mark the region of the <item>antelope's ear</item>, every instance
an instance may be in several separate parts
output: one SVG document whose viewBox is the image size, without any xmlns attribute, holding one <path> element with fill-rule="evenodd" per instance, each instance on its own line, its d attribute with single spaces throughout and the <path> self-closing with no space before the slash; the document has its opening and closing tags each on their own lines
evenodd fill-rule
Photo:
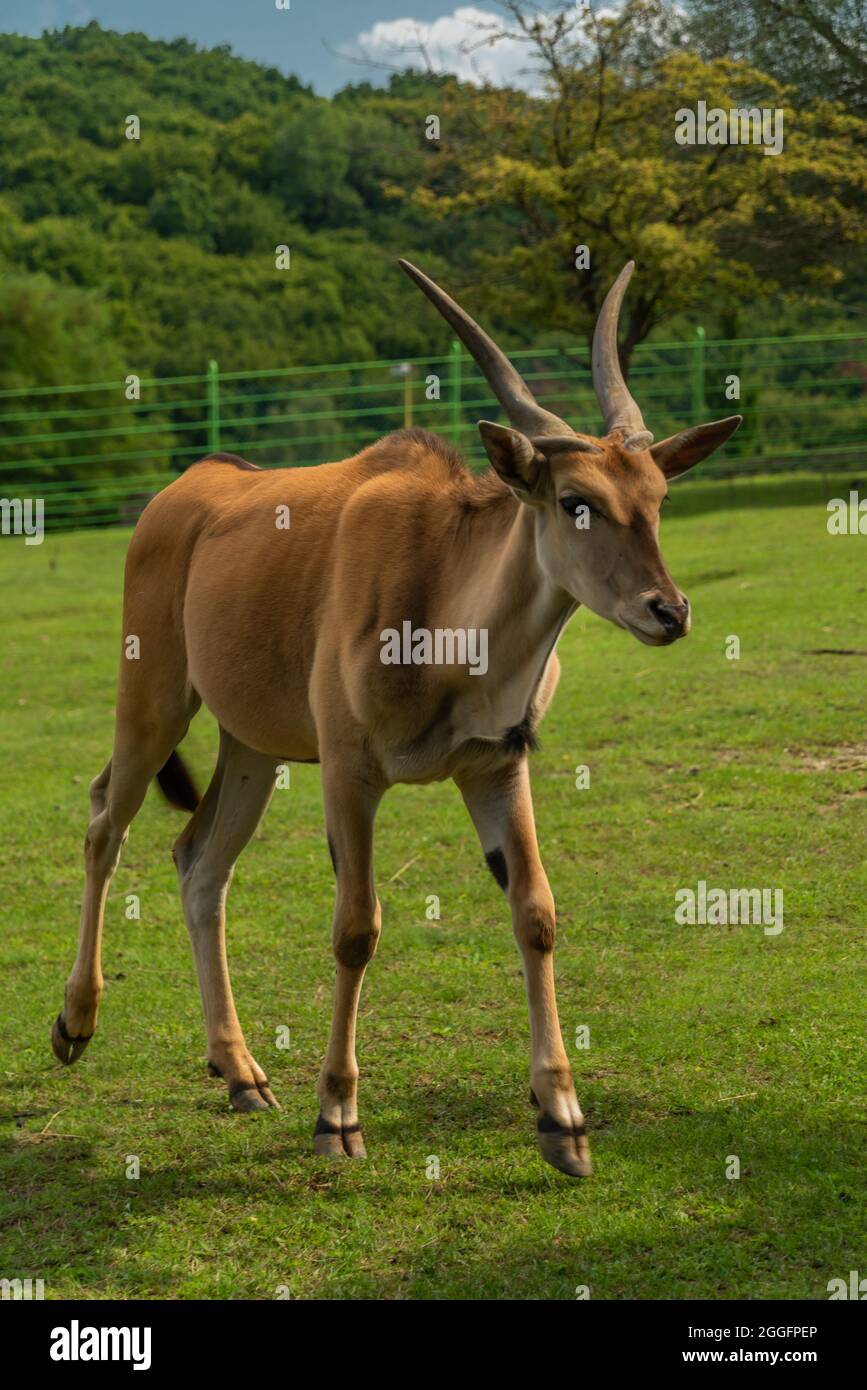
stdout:
<svg viewBox="0 0 867 1390">
<path fill-rule="evenodd" d="M 705 458 L 726 441 L 738 428 L 744 419 L 740 414 L 720 420 L 689 428 L 651 446 L 649 451 L 657 464 L 668 478 L 675 478 Z"/>
<path fill-rule="evenodd" d="M 493 422 L 483 420 L 478 423 L 479 432 L 492 465 L 501 478 L 514 491 L 521 501 L 532 504 L 538 500 L 536 495 L 545 464 L 545 459 L 528 437 L 519 431 Z"/>
</svg>

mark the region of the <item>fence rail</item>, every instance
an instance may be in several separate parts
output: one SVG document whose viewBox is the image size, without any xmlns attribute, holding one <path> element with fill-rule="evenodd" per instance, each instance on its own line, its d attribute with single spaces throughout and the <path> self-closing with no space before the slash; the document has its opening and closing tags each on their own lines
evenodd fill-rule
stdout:
<svg viewBox="0 0 867 1390">
<path fill-rule="evenodd" d="M 475 421 L 499 410 L 474 362 L 456 341 L 446 357 L 223 372 L 213 360 L 204 373 L 135 381 L 0 389 L 0 498 L 42 497 L 47 529 L 131 523 L 151 495 L 201 455 L 221 449 L 247 455 L 262 466 L 306 466 L 350 455 L 393 429 L 412 423 L 440 432 L 462 448 L 472 467 L 484 462 Z M 803 470 L 843 473 L 862 470 L 867 456 L 867 334 L 843 333 L 729 340 L 709 339 L 700 327 L 687 342 L 642 344 L 635 352 L 629 381 L 658 439 L 699 420 L 740 412 L 746 421 L 720 458 L 703 465 L 697 475 L 710 477 Z M 583 348 L 515 351 L 512 355 L 540 403 L 591 433 L 599 429 L 598 412 Z"/>
</svg>

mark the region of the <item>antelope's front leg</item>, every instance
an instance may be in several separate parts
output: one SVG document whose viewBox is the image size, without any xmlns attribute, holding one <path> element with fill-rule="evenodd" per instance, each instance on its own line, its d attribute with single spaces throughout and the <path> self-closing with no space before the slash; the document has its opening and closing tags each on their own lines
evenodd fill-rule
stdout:
<svg viewBox="0 0 867 1390">
<path fill-rule="evenodd" d="M 381 926 L 380 905 L 374 889 L 372 857 L 374 816 L 382 791 L 374 791 L 369 780 L 323 760 L 323 785 L 327 829 L 337 888 L 333 925 L 333 948 L 336 961 L 335 995 L 330 1038 L 317 1086 L 321 1108 L 314 1133 L 314 1148 L 317 1153 L 337 1157 L 367 1157 L 357 1112 L 357 1085 L 359 1072 L 355 1051 L 357 1009 L 366 966 L 375 952 Z"/>
<path fill-rule="evenodd" d="M 555 935 L 555 908 L 548 881 L 539 857 L 531 799 L 527 762 L 525 758 L 498 775 L 456 778 L 478 832 L 490 869 L 509 897 L 514 933 L 522 955 L 529 1010 L 532 1054 L 531 1069 L 532 1101 L 538 1106 L 537 1128 L 539 1145 L 544 1158 L 556 1168 L 574 1177 L 589 1176 L 592 1169 L 583 1116 L 577 1098 L 558 1020 L 553 971 L 553 950 Z"/>
</svg>

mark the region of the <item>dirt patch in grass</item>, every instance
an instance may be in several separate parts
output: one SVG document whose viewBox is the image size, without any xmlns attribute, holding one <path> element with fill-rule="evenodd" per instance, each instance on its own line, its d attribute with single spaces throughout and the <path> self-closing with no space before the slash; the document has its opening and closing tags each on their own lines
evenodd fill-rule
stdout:
<svg viewBox="0 0 867 1390">
<path fill-rule="evenodd" d="M 818 752 L 793 748 L 789 750 L 802 764 L 807 770 L 823 772 L 867 771 L 867 743 L 841 745 L 835 749 Z"/>
</svg>

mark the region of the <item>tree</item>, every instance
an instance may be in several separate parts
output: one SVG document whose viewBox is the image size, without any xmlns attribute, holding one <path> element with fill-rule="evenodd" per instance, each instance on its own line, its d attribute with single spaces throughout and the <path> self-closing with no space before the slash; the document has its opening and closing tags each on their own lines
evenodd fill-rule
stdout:
<svg viewBox="0 0 867 1390">
<path fill-rule="evenodd" d="M 834 99 L 860 115 L 867 115 L 867 6 L 863 0 L 728 0 L 724 5 L 715 0 L 683 0 L 689 43 L 708 59 L 725 55 L 743 58 L 784 83 L 793 85 L 802 99 Z"/>
<path fill-rule="evenodd" d="M 845 261 L 865 240 L 864 199 L 867 182 L 867 122 L 826 101 L 795 109 L 782 85 L 751 65 L 725 57 L 707 61 L 685 52 L 668 52 L 668 16 L 658 0 L 630 0 L 617 14 L 578 16 L 570 5 L 549 13 L 519 0 L 507 0 L 505 22 L 488 25 L 478 41 L 494 44 L 506 35 L 524 40 L 539 75 L 540 95 L 486 89 L 475 94 L 453 85 L 445 119 L 454 136 L 435 177 L 417 198 L 431 213 L 451 220 L 484 212 L 492 248 L 475 256 L 476 275 L 483 278 L 476 301 L 507 308 L 531 332 L 552 328 L 591 333 L 606 290 L 626 259 L 635 258 L 640 270 L 626 304 L 622 351 L 625 366 L 634 348 L 657 326 L 698 304 L 731 307 L 780 293 L 803 301 L 834 288 L 845 272 Z M 709 108 L 780 108 L 784 114 L 784 152 L 770 157 L 759 144 L 681 145 L 675 139 L 676 113 L 701 101 Z M 576 246 L 589 247 L 589 266 L 576 269 Z"/>
<path fill-rule="evenodd" d="M 356 219 L 362 208 L 361 198 L 346 182 L 350 164 L 349 141 L 349 119 L 339 110 L 323 102 L 289 117 L 276 133 L 266 158 L 271 190 L 304 225 L 312 229 L 322 226 L 333 226 Z"/>
</svg>

